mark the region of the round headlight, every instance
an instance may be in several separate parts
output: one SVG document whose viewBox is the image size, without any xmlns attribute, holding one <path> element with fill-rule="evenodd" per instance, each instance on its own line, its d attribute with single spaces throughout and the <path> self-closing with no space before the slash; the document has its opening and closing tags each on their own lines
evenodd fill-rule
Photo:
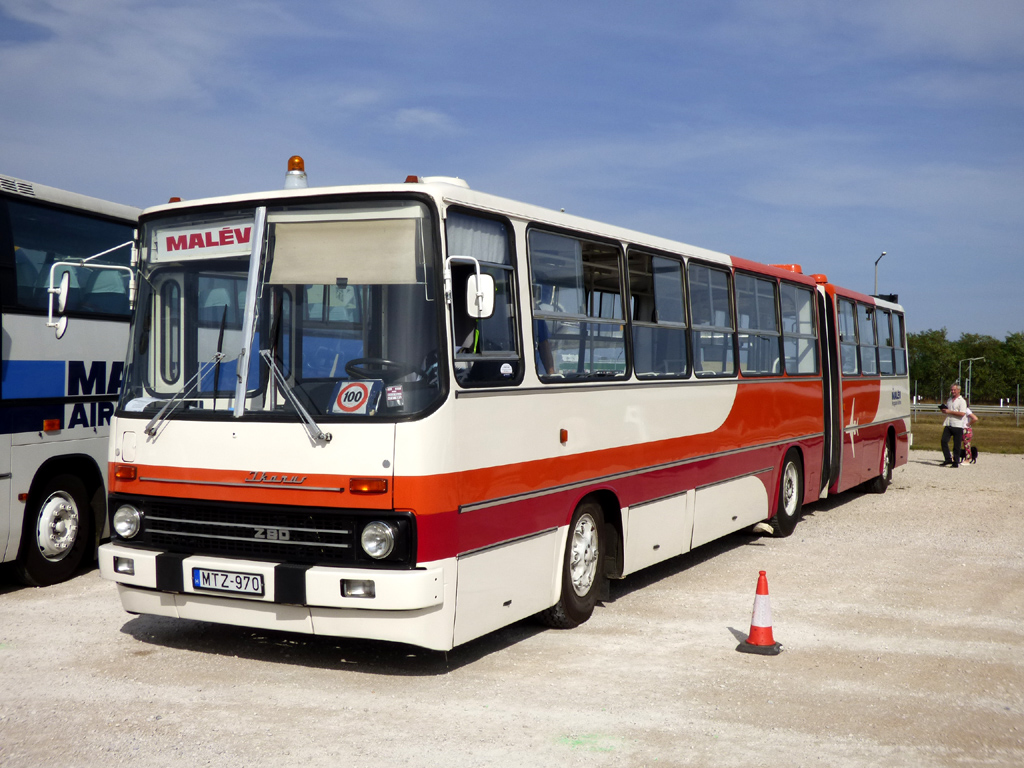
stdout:
<svg viewBox="0 0 1024 768">
<path fill-rule="evenodd" d="M 132 505 L 124 504 L 114 514 L 112 522 L 114 529 L 119 536 L 126 539 L 132 538 L 139 532 L 141 525 L 141 514 L 139 510 Z"/>
<path fill-rule="evenodd" d="M 361 545 L 365 553 L 375 559 L 385 558 L 393 552 L 395 543 L 395 532 L 392 526 L 384 522 L 376 521 L 368 524 L 363 530 L 361 536 Z"/>
</svg>

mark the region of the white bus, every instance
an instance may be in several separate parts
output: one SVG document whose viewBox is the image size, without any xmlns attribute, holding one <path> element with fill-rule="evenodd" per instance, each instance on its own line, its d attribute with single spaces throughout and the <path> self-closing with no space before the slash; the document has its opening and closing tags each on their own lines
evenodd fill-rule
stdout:
<svg viewBox="0 0 1024 768">
<path fill-rule="evenodd" d="M 0 175 L 0 292 L 2 340 L 2 373 L 0 395 L 0 562 L 13 562 L 17 577 L 29 585 L 48 585 L 69 578 L 84 561 L 92 562 L 105 521 L 106 457 L 109 428 L 120 386 L 128 337 L 130 262 L 139 209 Z M 64 281 L 62 318 L 47 328 L 54 296 L 49 291 Z"/>
<path fill-rule="evenodd" d="M 479 192 L 456 179 L 410 177 L 406 182 L 372 186 L 300 188 L 170 204 L 145 211 L 140 218 L 140 284 L 126 373 L 110 443 L 111 541 L 100 548 L 101 575 L 116 582 L 126 611 L 309 633 L 380 639 L 444 650 L 535 613 L 552 626 L 572 627 L 588 619 L 609 582 L 746 527 L 788 536 L 806 503 L 862 483 L 884 492 L 894 467 L 907 462 L 910 414 L 903 311 L 892 302 L 839 288 L 795 265 L 770 266 Z"/>
</svg>

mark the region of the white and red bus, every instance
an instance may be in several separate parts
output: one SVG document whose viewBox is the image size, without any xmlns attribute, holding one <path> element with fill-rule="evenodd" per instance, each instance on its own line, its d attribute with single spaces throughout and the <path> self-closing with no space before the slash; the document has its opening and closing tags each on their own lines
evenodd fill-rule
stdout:
<svg viewBox="0 0 1024 768">
<path fill-rule="evenodd" d="M 126 611 L 299 632 L 387 640 L 444 650 L 535 613 L 552 626 L 572 627 L 588 619 L 609 582 L 735 531 L 756 526 L 788 536 L 805 503 L 867 482 L 884 491 L 894 467 L 906 462 L 910 422 L 903 313 L 899 305 L 832 286 L 795 266 L 773 267 L 474 191 L 458 179 L 409 177 L 404 183 L 371 186 L 300 188 L 170 204 L 143 212 L 139 247 L 141 276 L 124 387 L 115 416 L 109 458 L 112 541 L 101 548 L 101 573 L 116 582 Z"/>
</svg>

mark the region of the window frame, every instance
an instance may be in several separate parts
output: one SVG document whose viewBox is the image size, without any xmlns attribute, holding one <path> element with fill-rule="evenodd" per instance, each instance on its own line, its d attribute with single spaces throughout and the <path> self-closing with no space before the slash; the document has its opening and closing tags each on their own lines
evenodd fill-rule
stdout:
<svg viewBox="0 0 1024 768">
<path fill-rule="evenodd" d="M 737 364 L 740 375 L 745 378 L 772 376 L 782 376 L 783 367 L 778 279 L 766 275 L 744 270 L 735 270 L 733 277 L 734 303 L 736 319 Z M 770 285 L 772 293 L 771 304 L 773 313 L 774 329 L 755 327 L 744 328 L 742 323 L 740 279 L 753 281 L 754 285 L 753 298 L 755 307 L 753 316 L 758 323 L 761 306 L 758 298 L 757 285 L 761 283 Z M 743 338 L 751 340 L 758 339 L 773 338 L 776 352 L 775 361 L 776 370 L 772 371 L 754 369 L 744 370 Z M 748 350 L 748 365 L 750 353 L 754 351 L 752 345 Z"/>
<path fill-rule="evenodd" d="M 733 286 L 733 271 L 726 265 L 712 264 L 692 259 L 687 262 L 687 290 L 691 337 L 690 351 L 693 375 L 699 379 L 724 378 L 736 378 L 738 374 L 737 334 L 735 312 L 735 298 Z M 698 323 L 693 313 L 695 292 L 692 278 L 693 270 L 704 269 L 711 274 L 718 273 L 726 276 L 726 286 L 724 294 L 728 299 L 729 306 L 725 317 L 731 326 Z M 698 354 L 703 346 L 700 342 L 701 334 L 716 334 L 726 337 L 726 343 L 721 345 L 721 349 L 729 351 L 728 362 L 731 366 L 731 370 L 725 371 L 725 360 L 721 372 L 700 370 L 698 363 Z M 714 287 L 709 279 L 707 286 L 710 296 L 710 305 L 714 313 Z"/>
<path fill-rule="evenodd" d="M 451 214 L 494 222 L 504 227 L 508 264 L 500 264 L 489 261 L 480 261 L 481 272 L 485 274 L 490 271 L 504 273 L 508 290 L 507 306 L 511 324 L 509 339 L 514 347 L 511 351 L 499 350 L 495 353 L 462 351 L 456 336 L 455 315 L 458 300 L 454 295 L 458 288 L 453 286 L 453 301 L 447 308 L 450 315 L 445 332 L 450 348 L 449 363 L 452 367 L 452 380 L 461 388 L 478 388 L 508 386 L 516 386 L 522 383 L 526 366 L 526 356 L 524 350 L 519 283 L 519 266 L 516 231 L 512 223 L 508 218 L 488 212 L 461 205 L 452 205 L 447 208 L 442 223 L 445 256 L 473 254 L 454 254 L 449 250 L 448 222 Z M 472 372 L 461 379 L 456 374 L 458 365 L 471 366 L 475 370 L 478 363 L 490 364 L 507 363 L 513 366 L 513 374 L 506 378 L 472 378 Z M 496 296 L 499 288 L 498 280 L 494 279 Z M 461 263 L 455 263 L 452 268 L 467 267 Z M 499 308 L 496 301 L 495 312 Z"/>
<path fill-rule="evenodd" d="M 858 342 L 858 355 L 860 362 L 861 375 L 868 376 L 879 376 L 879 368 L 876 317 L 877 307 L 860 302 L 856 302 L 857 310 Z M 869 343 L 865 343 L 862 331 L 864 322 L 870 323 L 872 337 Z M 872 350 L 873 370 L 867 370 L 865 364 L 865 350 Z M 862 319 L 861 312 L 867 313 Z"/>
<path fill-rule="evenodd" d="M 537 223 L 530 223 L 526 229 L 525 238 L 527 249 L 527 276 L 530 288 L 531 331 L 533 336 L 535 372 L 542 383 L 547 384 L 623 381 L 631 376 L 631 358 L 627 330 L 626 301 L 625 248 L 621 241 Z M 533 240 L 535 234 L 574 240 L 580 246 L 578 281 L 579 301 L 574 308 L 577 312 L 560 312 L 553 309 L 539 310 L 535 291 L 557 286 L 536 280 L 538 262 Z M 555 338 L 560 324 L 587 326 L 587 331 L 578 333 L 577 371 L 573 373 L 542 373 L 537 363 L 539 353 L 536 349 L 537 322 L 544 322 L 550 325 L 548 339 Z M 593 257 L 603 252 L 614 257 L 617 293 L 587 289 L 587 275 L 609 270 L 594 261 L 588 262 L 586 248 L 587 244 L 594 248 Z M 594 367 L 595 351 L 599 349 L 616 349 L 622 360 L 622 370 Z M 617 328 L 619 344 L 600 347 L 588 342 L 595 338 L 602 339 L 601 330 Z M 618 307 L 613 309 L 610 316 L 604 314 L 604 296 L 618 296 Z M 589 357 L 589 373 L 579 370 Z M 602 314 L 594 314 L 594 298 L 598 298 L 598 310 Z M 591 329 L 595 325 L 597 334 Z"/>
<path fill-rule="evenodd" d="M 821 361 L 820 332 L 817 307 L 817 293 L 813 287 L 784 279 L 780 280 L 779 291 L 780 312 L 779 317 L 782 334 L 782 368 L 786 376 L 793 377 L 821 377 Z M 785 311 L 783 305 L 783 291 L 786 287 L 796 291 L 805 292 L 809 295 L 811 334 L 785 331 Z M 789 369 L 786 345 L 788 340 L 805 341 L 810 341 L 814 354 L 814 367 L 813 371 L 803 372 Z M 799 327 L 799 318 L 797 314 L 797 322 Z"/>
<path fill-rule="evenodd" d="M 627 291 L 626 302 L 628 306 L 630 361 L 634 376 L 640 381 L 677 380 L 689 379 L 692 374 L 692 357 L 690 345 L 689 302 L 686 273 L 687 263 L 681 255 L 665 253 L 643 247 L 629 246 L 626 252 L 626 273 Z M 681 333 L 684 348 L 683 367 L 682 372 L 640 372 L 637 359 L 637 332 L 649 332 L 653 336 Z M 678 268 L 682 320 L 678 321 L 661 319 L 658 307 L 658 284 L 654 267 L 654 259 L 673 262 Z M 637 295 L 634 291 L 633 275 L 639 273 L 633 265 L 636 259 L 649 260 L 650 271 L 645 273 L 650 276 L 653 319 L 649 321 L 636 319 L 637 305 Z M 639 267 L 646 269 L 646 264 Z"/>
<path fill-rule="evenodd" d="M 857 309 L 857 301 L 837 295 L 836 299 L 837 331 L 840 355 L 840 370 L 841 376 L 848 378 L 861 375 L 861 369 L 858 337 L 859 333 Z M 849 307 L 852 313 L 852 341 L 843 332 L 844 317 L 843 307 Z M 850 371 L 845 370 L 847 361 L 853 362 L 854 370 Z"/>
</svg>

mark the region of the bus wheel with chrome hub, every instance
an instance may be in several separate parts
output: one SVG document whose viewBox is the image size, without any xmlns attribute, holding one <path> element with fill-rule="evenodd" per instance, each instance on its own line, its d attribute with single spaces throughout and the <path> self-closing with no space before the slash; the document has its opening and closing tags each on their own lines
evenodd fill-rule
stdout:
<svg viewBox="0 0 1024 768">
<path fill-rule="evenodd" d="M 796 450 L 791 450 L 787 453 L 783 463 L 779 486 L 778 504 L 775 516 L 769 521 L 775 537 L 787 537 L 794 531 L 802 509 L 803 486 L 802 475 L 802 463 L 799 454 Z"/>
<path fill-rule="evenodd" d="M 605 578 L 603 570 L 603 543 L 602 539 L 603 517 L 602 508 L 595 501 L 583 502 L 574 512 L 567 537 L 561 580 L 561 592 L 558 603 L 538 615 L 542 622 L 556 628 L 573 628 L 589 619 L 597 602 L 601 580 Z"/>
<path fill-rule="evenodd" d="M 892 454 L 888 435 L 883 441 L 879 471 L 879 475 L 870 481 L 867 489 L 874 493 L 884 493 L 891 483 L 893 472 L 893 463 Z"/>
<path fill-rule="evenodd" d="M 20 581 L 33 586 L 46 586 L 69 579 L 81 564 L 89 545 L 92 515 L 85 486 L 77 477 L 70 475 L 57 475 L 46 482 L 38 492 L 30 495 L 24 518 L 20 552 L 15 568 Z"/>
</svg>

